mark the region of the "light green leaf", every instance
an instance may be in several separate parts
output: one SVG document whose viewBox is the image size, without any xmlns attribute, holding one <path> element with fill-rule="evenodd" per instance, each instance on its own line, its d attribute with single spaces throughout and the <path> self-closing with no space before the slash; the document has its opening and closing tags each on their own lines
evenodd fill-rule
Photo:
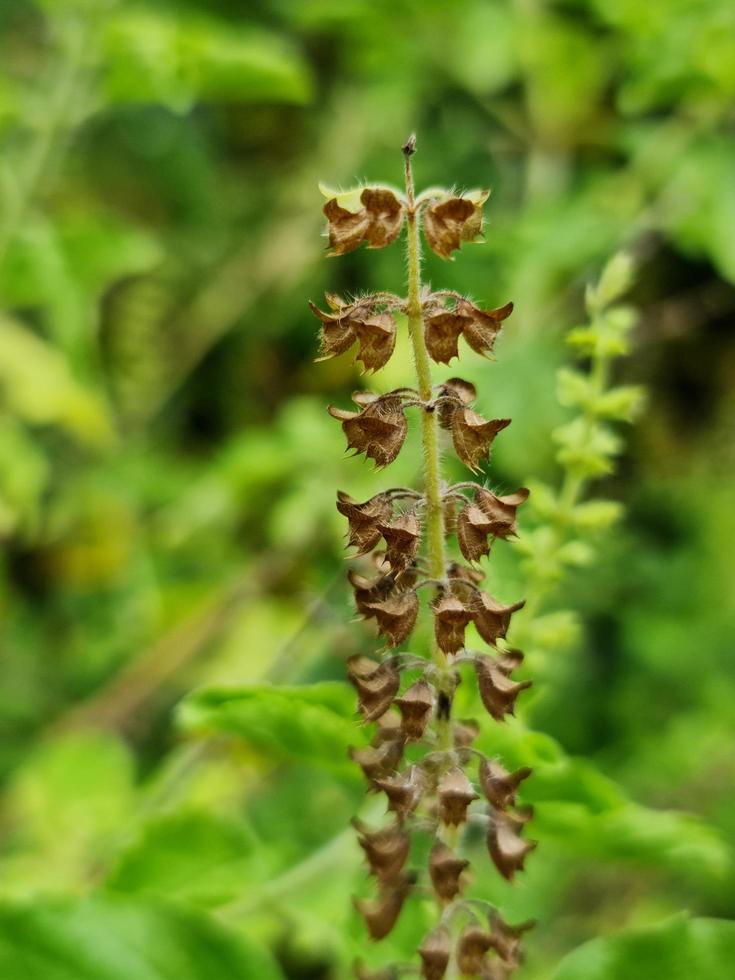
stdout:
<svg viewBox="0 0 735 980">
<path fill-rule="evenodd" d="M 620 520 L 623 513 L 623 507 L 616 501 L 594 500 L 579 504 L 574 508 L 573 515 L 574 525 L 578 530 L 592 532 L 605 530 Z"/>
<path fill-rule="evenodd" d="M 110 17 L 104 35 L 105 60 L 104 93 L 110 102 L 159 102 L 176 111 L 186 111 L 197 100 L 269 101 L 303 104 L 311 97 L 311 80 L 305 64 L 299 54 L 279 37 L 205 16 L 134 7 L 119 11 Z"/>
<path fill-rule="evenodd" d="M 209 689 L 194 694 L 184 701 L 179 711 L 179 722 L 184 729 L 191 731 L 215 731 L 238 735 L 254 748 L 275 758 L 294 759 L 325 767 L 354 778 L 356 770 L 346 756 L 349 746 L 363 743 L 364 737 L 355 716 L 354 697 L 347 685 L 339 682 L 321 682 L 308 686 L 282 687 L 253 685 L 248 687 Z"/>
<path fill-rule="evenodd" d="M 586 299 L 588 311 L 593 314 L 604 309 L 624 294 L 630 287 L 632 283 L 634 266 L 631 258 L 628 254 L 620 252 L 610 258 L 605 266 L 596 287 L 587 288 Z"/>
<path fill-rule="evenodd" d="M 107 897 L 97 897 L 89 900 L 27 905 L 0 905 L 0 976 L 9 980 L 173 980 L 283 980 L 281 972 L 265 949 L 231 932 L 200 914 L 157 903 Z"/>
<path fill-rule="evenodd" d="M 134 806 L 133 761 L 124 744 L 112 736 L 99 733 L 72 733 L 43 745 L 30 755 L 8 784 L 5 804 L 6 818 L 14 829 L 13 848 L 0 864 L 0 891 L 7 895 L 20 896 L 64 890 L 85 883 L 91 866 L 102 869 L 110 859 L 131 819 Z"/>
<path fill-rule="evenodd" d="M 0 320 L 0 396 L 13 412 L 31 424 L 53 424 L 61 426 L 83 443 L 96 446 L 109 443 L 112 433 L 105 405 L 96 394 L 80 385 L 72 376 L 62 355 L 19 323 L 3 316 Z"/>
<path fill-rule="evenodd" d="M 645 397 L 644 390 L 639 386 L 629 385 L 616 387 L 596 398 L 592 404 L 593 411 L 600 418 L 631 422 L 637 418 L 643 408 Z"/>
<path fill-rule="evenodd" d="M 152 895 L 184 900 L 189 903 L 204 906 L 222 905 L 241 892 L 245 881 L 252 882 L 254 870 L 259 864 L 255 839 L 243 823 L 202 812 L 189 811 L 163 815 L 148 823 L 139 837 L 123 853 L 115 870 L 107 880 L 107 887 L 117 892 Z"/>
<path fill-rule="evenodd" d="M 553 975 L 552 980 L 665 980 L 722 980 L 731 975 L 735 956 L 735 922 L 715 919 L 689 919 L 682 914 L 655 926 L 588 942 L 564 958 Z"/>
</svg>

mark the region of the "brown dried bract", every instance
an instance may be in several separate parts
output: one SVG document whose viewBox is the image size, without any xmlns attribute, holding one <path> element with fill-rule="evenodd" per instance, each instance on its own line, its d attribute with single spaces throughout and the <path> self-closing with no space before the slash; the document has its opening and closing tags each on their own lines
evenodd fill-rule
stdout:
<svg viewBox="0 0 735 980">
<path fill-rule="evenodd" d="M 367 608 L 371 610 L 377 621 L 380 634 L 384 636 L 391 647 L 396 647 L 405 641 L 411 633 L 414 627 L 418 613 L 419 603 L 414 591 L 406 591 L 377 602 L 366 603 Z"/>
<path fill-rule="evenodd" d="M 504 964 L 512 970 L 517 968 L 521 965 L 520 945 L 523 933 L 532 928 L 536 924 L 532 919 L 516 926 L 511 926 L 503 920 L 499 913 L 492 911 L 489 916 L 491 926 L 492 946 Z"/>
<path fill-rule="evenodd" d="M 484 794 L 491 805 L 497 809 L 503 810 L 516 804 L 516 794 L 520 783 L 531 775 L 532 771 L 529 767 L 523 767 L 511 773 L 495 760 L 483 759 L 479 769 L 479 779 Z"/>
<path fill-rule="evenodd" d="M 464 636 L 466 627 L 472 617 L 472 613 L 468 610 L 462 600 L 450 593 L 444 592 L 431 604 L 434 615 L 434 623 L 436 642 L 441 650 L 452 655 L 464 647 Z"/>
<path fill-rule="evenodd" d="M 395 240 L 400 231 L 404 217 L 404 209 L 401 202 L 393 191 L 385 187 L 365 187 L 360 196 L 360 201 L 363 207 L 355 212 L 341 206 L 336 198 L 332 198 L 324 205 L 323 212 L 327 218 L 330 249 L 329 254 L 333 256 L 344 254 L 354 250 L 364 241 L 369 248 L 383 248 Z"/>
<path fill-rule="evenodd" d="M 394 350 L 396 337 L 396 324 L 392 314 L 379 310 L 380 301 L 368 296 L 349 304 L 333 294 L 327 294 L 327 299 L 333 311 L 328 313 L 320 310 L 314 303 L 309 303 L 310 308 L 322 323 L 320 360 L 325 360 L 345 352 L 357 341 L 359 345 L 356 359 L 362 361 L 366 370 L 375 371 L 386 364 Z"/>
<path fill-rule="evenodd" d="M 520 831 L 526 820 L 501 811 L 493 811 L 488 828 L 487 845 L 492 860 L 501 875 L 511 882 L 517 872 L 523 870 L 525 858 L 536 846 L 536 841 L 525 840 L 520 837 Z"/>
<path fill-rule="evenodd" d="M 329 415 L 341 422 L 343 430 L 347 438 L 348 447 L 373 459 L 378 467 L 386 466 L 395 459 L 400 451 L 407 433 L 407 423 L 400 398 L 392 394 L 366 398 L 360 393 L 352 399 L 365 406 L 359 411 L 355 412 L 328 406 Z"/>
<path fill-rule="evenodd" d="M 398 825 L 371 831 L 356 817 L 352 822 L 358 833 L 358 841 L 364 852 L 371 873 L 384 883 L 396 878 L 404 867 L 410 850 L 411 840 L 408 833 Z"/>
<path fill-rule="evenodd" d="M 451 939 L 449 931 L 444 926 L 439 926 L 431 932 L 424 938 L 418 951 L 422 961 L 422 977 L 426 980 L 443 980 L 448 966 L 451 954 Z"/>
<path fill-rule="evenodd" d="M 368 746 L 357 749 L 350 749 L 349 755 L 355 763 L 360 766 L 369 782 L 374 783 L 376 779 L 382 778 L 395 772 L 403 754 L 404 742 L 403 738 L 397 738 L 392 741 L 384 741 L 380 746 Z"/>
<path fill-rule="evenodd" d="M 451 429 L 453 417 L 457 409 L 470 404 L 475 400 L 477 392 L 474 385 L 459 378 L 452 378 L 443 383 L 440 387 L 437 394 L 438 404 L 438 419 L 441 426 L 446 429 Z"/>
<path fill-rule="evenodd" d="M 372 938 L 376 940 L 382 939 L 390 933 L 398 918 L 405 900 L 413 885 L 412 879 L 406 875 L 401 875 L 384 888 L 377 899 L 373 900 L 357 899 L 354 904 L 365 920 L 369 932 Z"/>
<path fill-rule="evenodd" d="M 492 532 L 493 523 L 484 512 L 477 506 L 473 504 L 467 504 L 460 511 L 457 518 L 457 538 L 460 549 L 464 557 L 469 561 L 478 561 L 481 557 L 489 554 L 491 545 L 488 537 Z"/>
<path fill-rule="evenodd" d="M 447 577 L 456 582 L 468 583 L 472 585 L 478 585 L 485 579 L 485 574 L 481 570 L 469 567 L 456 562 L 450 562 L 447 567 Z"/>
<path fill-rule="evenodd" d="M 392 501 L 389 494 L 379 493 L 362 503 L 357 502 L 345 492 L 338 490 L 337 511 L 347 518 L 349 526 L 348 535 L 348 546 L 357 548 L 357 556 L 366 554 L 378 544 L 382 535 L 379 525 L 387 523 L 392 517 Z"/>
<path fill-rule="evenodd" d="M 463 336 L 470 346 L 479 353 L 488 357 L 493 351 L 495 340 L 502 327 L 502 323 L 512 312 L 513 304 L 509 303 L 504 307 L 488 311 L 484 311 L 465 298 L 456 298 L 453 309 L 437 308 L 437 304 L 431 297 L 425 305 L 425 336 L 427 349 L 432 359 L 439 363 L 449 363 L 452 358 L 458 356 L 458 337 Z"/>
<path fill-rule="evenodd" d="M 375 614 L 370 604 L 386 599 L 396 588 L 396 577 L 391 573 L 382 575 L 375 579 L 369 579 L 350 568 L 347 574 L 348 580 L 352 587 L 357 611 L 366 618 L 374 618 Z"/>
<path fill-rule="evenodd" d="M 461 934 L 457 946 L 457 963 L 461 975 L 476 976 L 482 971 L 487 953 L 492 945 L 492 938 L 490 933 L 478 926 L 473 925 L 466 928 Z"/>
<path fill-rule="evenodd" d="M 531 681 L 515 682 L 509 679 L 507 675 L 499 669 L 492 657 L 476 657 L 475 662 L 479 691 L 484 705 L 489 714 L 497 721 L 503 721 L 507 714 L 513 715 L 516 700 L 520 692 L 531 686 Z"/>
<path fill-rule="evenodd" d="M 529 497 L 530 491 L 524 487 L 512 494 L 499 497 L 487 489 L 478 487 L 475 493 L 475 502 L 477 506 L 485 515 L 490 524 L 489 533 L 496 537 L 507 538 L 515 535 L 517 530 L 516 515 L 517 508 L 523 504 Z"/>
<path fill-rule="evenodd" d="M 378 664 L 364 657 L 352 657 L 348 662 L 348 678 L 357 691 L 359 708 L 366 721 L 374 721 L 385 713 L 390 706 L 400 684 L 400 674 L 394 661 L 390 660 Z"/>
<path fill-rule="evenodd" d="M 453 312 L 446 311 L 429 316 L 425 320 L 425 331 L 424 335 L 428 353 L 435 362 L 448 364 L 453 357 L 458 357 L 458 341 L 464 326 L 464 318 Z"/>
<path fill-rule="evenodd" d="M 465 822 L 467 818 L 467 810 L 470 804 L 479 797 L 463 770 L 455 767 L 443 775 L 439 781 L 438 788 L 438 795 L 440 818 L 445 825 L 459 825 Z"/>
<path fill-rule="evenodd" d="M 485 591 L 477 591 L 471 604 L 472 618 L 481 637 L 489 644 L 495 645 L 498 639 L 504 638 L 509 627 L 512 614 L 524 606 L 525 600 L 505 606 Z"/>
<path fill-rule="evenodd" d="M 416 557 L 421 538 L 421 527 L 417 517 L 414 513 L 406 513 L 398 516 L 388 523 L 379 524 L 379 530 L 387 545 L 386 559 L 394 571 L 400 571 L 412 565 Z"/>
<path fill-rule="evenodd" d="M 452 731 L 454 745 L 458 748 L 465 748 L 471 745 L 480 733 L 480 724 L 474 719 L 463 719 L 454 723 Z"/>
<path fill-rule="evenodd" d="M 495 341 L 504 321 L 513 311 L 512 301 L 502 307 L 486 311 L 479 308 L 466 299 L 460 299 L 457 303 L 456 312 L 464 317 L 463 336 L 473 350 L 483 356 L 489 356 L 493 351 Z"/>
<path fill-rule="evenodd" d="M 442 902 L 452 901 L 461 892 L 463 884 L 461 876 L 470 863 L 468 860 L 460 858 L 445 844 L 438 842 L 434 846 L 431 852 L 429 862 L 429 873 L 435 893 Z"/>
<path fill-rule="evenodd" d="M 474 471 L 478 471 L 480 462 L 489 458 L 491 445 L 496 435 L 510 424 L 511 419 L 500 419 L 488 420 L 471 409 L 458 407 L 453 413 L 451 423 L 452 436 L 455 449 L 458 455 L 468 468 Z"/>
<path fill-rule="evenodd" d="M 434 690 L 425 680 L 421 679 L 409 687 L 400 698 L 395 699 L 395 705 L 399 708 L 402 718 L 402 731 L 407 741 L 420 741 L 424 735 L 431 716 L 435 701 Z"/>
<path fill-rule="evenodd" d="M 425 778 L 421 769 L 414 765 L 405 773 L 376 780 L 375 784 L 377 788 L 385 793 L 388 801 L 388 809 L 394 812 L 401 823 L 416 809 L 421 800 L 425 789 Z"/>
<path fill-rule="evenodd" d="M 482 209 L 490 191 L 480 191 L 461 196 L 445 196 L 428 204 L 425 209 L 423 219 L 424 232 L 427 242 L 433 251 L 441 257 L 447 259 L 451 258 L 452 251 L 459 249 L 462 241 L 471 241 L 482 233 L 483 213 Z"/>
</svg>

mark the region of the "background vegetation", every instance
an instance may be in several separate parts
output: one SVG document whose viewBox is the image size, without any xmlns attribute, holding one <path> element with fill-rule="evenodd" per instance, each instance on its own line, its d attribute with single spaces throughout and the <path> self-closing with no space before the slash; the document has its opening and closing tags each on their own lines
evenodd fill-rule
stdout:
<svg viewBox="0 0 735 980">
<path fill-rule="evenodd" d="M 441 281 L 490 305 L 516 301 L 495 363 L 470 362 L 483 410 L 514 419 L 496 451 L 491 480 L 500 487 L 559 482 L 552 431 L 571 415 L 557 400 L 555 371 L 568 360 L 563 333 L 584 318 L 583 288 L 620 246 L 634 254 L 638 280 L 628 299 L 641 310 L 630 356 L 617 364 L 615 381 L 648 388 L 647 408 L 627 437 L 615 475 L 593 486 L 594 496 L 624 503 L 623 522 L 570 560 L 562 590 L 548 592 L 529 640 L 534 689 L 517 726 L 487 731 L 487 745 L 537 767 L 526 798 L 536 804 L 538 847 L 519 886 L 477 882 L 512 918 L 537 917 L 523 980 L 548 978 L 566 952 L 592 937 L 656 923 L 684 910 L 706 917 L 735 918 L 733 702 L 735 398 L 735 9 L 729 0 L 309 0 L 118 2 L 99 0 L 18 0 L 0 5 L 0 530 L 1 779 L 0 973 L 25 980 L 343 978 L 355 954 L 386 960 L 412 945 L 421 903 L 382 950 L 369 952 L 348 895 L 365 884 L 348 820 L 361 803 L 363 787 L 344 751 L 355 738 L 352 695 L 342 680 L 344 656 L 370 648 L 366 631 L 352 623 L 333 492 L 370 493 L 374 477 L 343 454 L 342 436 L 323 405 L 344 398 L 358 378 L 349 358 L 314 365 L 317 327 L 305 304 L 325 289 L 400 288 L 404 270 L 392 250 L 324 261 L 318 181 L 400 180 L 400 143 L 416 128 L 418 183 L 493 187 L 487 240 L 441 268 Z M 658 928 L 671 958 L 647 960 L 645 936 L 568 968 L 563 977 L 634 977 L 676 977 L 693 929 L 676 920 Z M 528 590 L 526 566 L 507 548 L 493 575 L 504 600 Z M 385 374 L 405 381 L 409 352 L 403 347 Z M 427 256 L 427 273 L 439 279 L 439 259 Z"/>
</svg>

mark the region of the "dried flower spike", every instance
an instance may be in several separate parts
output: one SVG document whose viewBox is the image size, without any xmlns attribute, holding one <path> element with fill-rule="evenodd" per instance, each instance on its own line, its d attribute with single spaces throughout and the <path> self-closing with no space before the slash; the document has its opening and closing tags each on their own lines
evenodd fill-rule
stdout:
<svg viewBox="0 0 735 980">
<path fill-rule="evenodd" d="M 493 541 L 517 534 L 516 511 L 529 494 L 525 489 L 503 497 L 474 482 L 444 487 L 441 476 L 440 438 L 452 444 L 459 459 L 474 472 L 489 459 L 492 443 L 510 420 L 485 418 L 473 407 L 478 396 L 474 385 L 457 377 L 432 385 L 431 360 L 446 364 L 460 353 L 460 338 L 475 353 L 489 357 L 513 304 L 486 310 L 452 291 L 430 292 L 421 285 L 419 240 L 421 229 L 430 248 L 444 259 L 481 234 L 486 191 L 459 194 L 441 189 L 415 195 L 411 160 L 417 146 L 413 136 L 404 145 L 405 195 L 380 185 L 331 196 L 325 208 L 332 255 L 345 254 L 361 245 L 379 249 L 393 242 L 405 227 L 408 288 L 406 299 L 379 292 L 349 302 L 327 293 L 328 312 L 311 307 L 321 324 L 321 357 L 337 356 L 357 344 L 357 358 L 367 370 L 379 370 L 391 357 L 404 313 L 415 366 L 414 386 L 379 394 L 355 392 L 355 410 L 328 409 L 342 426 L 349 447 L 382 467 L 396 459 L 408 435 L 407 411 L 417 411 L 424 469 L 420 491 L 396 487 L 359 502 L 340 490 L 336 508 L 347 520 L 347 543 L 360 556 L 373 553 L 375 577 L 349 572 L 358 613 L 374 623 L 390 651 L 373 657 L 351 657 L 347 668 L 364 722 L 376 724 L 370 743 L 350 752 L 363 771 L 370 792 L 382 794 L 386 804 L 386 825 L 373 829 L 354 821 L 368 869 L 377 886 L 374 897 L 355 902 L 371 937 L 379 940 L 392 930 L 415 882 L 437 898 L 437 921 L 419 945 L 417 962 L 424 980 L 442 980 L 459 972 L 469 977 L 505 979 L 518 967 L 521 926 L 516 931 L 491 915 L 488 927 L 466 926 L 457 937 L 453 919 L 472 883 L 463 835 L 474 808 L 486 809 L 488 851 L 499 873 L 511 880 L 535 845 L 520 834 L 531 813 L 517 804 L 518 790 L 530 770 L 512 772 L 469 747 L 481 730 L 477 720 L 452 717 L 461 663 L 473 662 L 479 695 L 492 718 L 502 722 L 530 682 L 510 677 L 524 660 L 521 651 L 499 647 L 521 602 L 506 604 L 480 590 L 483 572 L 458 560 L 475 563 L 490 553 Z M 413 836 L 416 829 L 433 836 L 428 861 L 417 871 L 409 870 Z M 412 636 L 423 604 L 422 635 L 431 635 L 431 649 L 424 658 L 398 650 Z M 465 652 L 465 633 L 471 622 L 494 654 Z M 359 967 L 358 978 L 393 977 L 399 970 L 371 973 Z M 399 695 L 403 671 L 410 675 Z"/>
</svg>

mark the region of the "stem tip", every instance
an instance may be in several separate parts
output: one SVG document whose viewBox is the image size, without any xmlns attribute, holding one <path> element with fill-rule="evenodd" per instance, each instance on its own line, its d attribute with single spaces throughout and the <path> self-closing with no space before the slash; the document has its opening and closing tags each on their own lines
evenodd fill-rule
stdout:
<svg viewBox="0 0 735 980">
<path fill-rule="evenodd" d="M 416 150 L 416 136 L 413 132 L 408 138 L 405 143 L 402 147 L 402 151 L 405 156 L 408 157 L 414 154 Z"/>
</svg>

